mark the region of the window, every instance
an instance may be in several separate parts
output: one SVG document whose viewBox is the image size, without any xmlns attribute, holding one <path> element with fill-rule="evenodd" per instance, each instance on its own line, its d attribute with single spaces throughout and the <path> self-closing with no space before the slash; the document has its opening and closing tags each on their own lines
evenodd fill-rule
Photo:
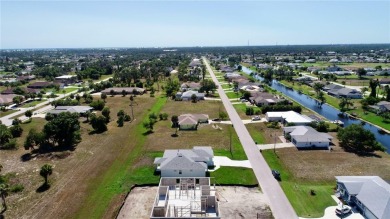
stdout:
<svg viewBox="0 0 390 219">
<path fill-rule="evenodd" d="M 179 170 L 179 174 L 182 174 L 182 172 L 183 171 Z"/>
</svg>

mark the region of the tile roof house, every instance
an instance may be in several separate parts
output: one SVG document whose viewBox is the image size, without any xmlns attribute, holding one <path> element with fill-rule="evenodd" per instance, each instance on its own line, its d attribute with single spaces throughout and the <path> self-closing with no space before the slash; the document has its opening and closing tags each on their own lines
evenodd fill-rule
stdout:
<svg viewBox="0 0 390 219">
<path fill-rule="evenodd" d="M 317 131 L 311 127 L 309 126 L 291 126 L 287 127 L 282 128 L 284 132 L 284 137 L 289 135 L 291 139 L 291 142 L 298 148 L 308 148 L 317 147 L 322 148 L 320 147 L 328 148 L 330 143 L 333 138 L 333 137 L 326 133 L 322 133 Z"/>
<path fill-rule="evenodd" d="M 161 172 L 161 177 L 204 177 L 209 167 L 213 167 L 214 165 L 213 159 L 214 155 L 212 148 L 208 146 L 194 146 L 193 149 L 165 150 L 163 157 L 156 157 L 153 164 L 157 164 L 157 170 Z"/>
<path fill-rule="evenodd" d="M 284 99 L 279 99 L 277 98 L 272 94 L 265 92 L 254 92 L 251 95 L 250 99 L 249 97 L 250 102 L 260 107 L 260 106 L 273 105 L 279 102 L 284 101 L 286 100 Z"/>
<path fill-rule="evenodd" d="M 356 206 L 364 217 L 370 219 L 386 219 L 390 218 L 390 184 L 385 181 L 381 178 L 377 176 L 336 176 L 337 186 L 337 195 L 350 205 Z"/>
<path fill-rule="evenodd" d="M 183 114 L 178 117 L 178 121 L 179 129 L 182 130 L 196 130 L 198 126 L 199 123 L 208 123 L 209 117 L 207 114 Z"/>
</svg>

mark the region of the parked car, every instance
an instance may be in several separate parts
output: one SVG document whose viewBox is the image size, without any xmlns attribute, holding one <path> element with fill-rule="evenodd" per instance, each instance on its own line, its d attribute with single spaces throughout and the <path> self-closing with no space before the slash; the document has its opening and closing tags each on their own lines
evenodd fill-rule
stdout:
<svg viewBox="0 0 390 219">
<path fill-rule="evenodd" d="M 272 175 L 273 175 L 275 179 L 280 180 L 281 180 L 280 176 L 280 172 L 276 170 L 272 170 Z"/>
<path fill-rule="evenodd" d="M 241 99 L 241 102 L 245 103 L 243 102 L 248 102 L 248 100 L 246 99 Z"/>
<path fill-rule="evenodd" d="M 252 116 L 252 121 L 256 121 L 261 120 L 260 116 L 254 116 L 253 118 Z"/>
<path fill-rule="evenodd" d="M 351 213 L 352 209 L 350 206 L 346 205 L 339 205 L 335 210 L 336 215 L 345 215 Z"/>
</svg>

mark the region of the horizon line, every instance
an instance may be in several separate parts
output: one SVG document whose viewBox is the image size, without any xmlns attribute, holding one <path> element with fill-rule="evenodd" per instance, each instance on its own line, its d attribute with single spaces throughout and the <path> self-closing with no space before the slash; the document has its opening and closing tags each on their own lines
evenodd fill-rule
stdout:
<svg viewBox="0 0 390 219">
<path fill-rule="evenodd" d="M 216 48 L 237 47 L 273 47 L 294 46 L 326 46 L 355 45 L 390 45 L 390 43 L 337 43 L 333 44 L 288 44 L 266 45 L 241 45 L 219 46 L 160 46 L 138 47 L 50 47 L 42 48 L 44 47 L 30 48 L 0 48 L 0 52 L 2 50 L 39 50 L 60 49 L 154 49 L 175 48 Z"/>
</svg>

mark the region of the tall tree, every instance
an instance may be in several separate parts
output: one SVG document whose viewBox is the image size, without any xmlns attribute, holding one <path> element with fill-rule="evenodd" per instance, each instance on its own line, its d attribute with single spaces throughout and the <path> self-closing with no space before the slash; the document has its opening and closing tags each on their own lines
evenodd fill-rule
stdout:
<svg viewBox="0 0 390 219">
<path fill-rule="evenodd" d="M 207 95 L 208 95 L 210 91 L 214 92 L 217 87 L 215 83 L 213 83 L 215 82 L 209 79 L 206 79 L 201 82 L 201 86 L 200 90 L 203 91 L 205 91 Z"/>
<path fill-rule="evenodd" d="M 102 98 L 104 102 L 106 102 L 107 94 L 105 93 L 101 93 L 101 100 Z"/>
<path fill-rule="evenodd" d="M 359 152 L 372 152 L 376 150 L 384 151 L 384 147 L 377 142 L 375 138 L 374 134 L 369 131 L 364 129 L 361 125 L 355 124 L 353 124 L 349 126 L 338 131 L 337 136 L 339 140 L 340 144 L 340 146 L 346 148 L 347 150 L 351 150 Z"/>
<path fill-rule="evenodd" d="M 72 147 L 81 140 L 80 129 L 80 124 L 78 120 L 79 116 L 77 113 L 64 112 L 59 114 L 44 126 L 43 130 L 45 141 L 54 145 L 69 147 Z"/>
<path fill-rule="evenodd" d="M 25 116 L 29 118 L 29 120 L 31 120 L 32 114 L 33 114 L 31 110 L 27 110 L 25 113 Z"/>
</svg>

